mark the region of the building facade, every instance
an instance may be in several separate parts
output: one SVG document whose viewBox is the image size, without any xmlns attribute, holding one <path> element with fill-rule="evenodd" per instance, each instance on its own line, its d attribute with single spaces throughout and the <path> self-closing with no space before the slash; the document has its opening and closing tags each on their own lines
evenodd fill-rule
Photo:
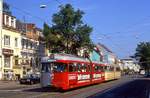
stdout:
<svg viewBox="0 0 150 98">
<path fill-rule="evenodd" d="M 42 30 L 36 27 L 36 25 L 32 23 L 25 23 L 18 20 L 10 13 L 8 13 L 3 10 L 3 0 L 0 0 L 0 80 L 5 79 L 10 80 L 17 79 L 24 76 L 25 75 L 36 72 L 39 72 L 40 64 L 40 58 L 43 56 L 45 56 L 45 44 L 43 39 Z"/>
<path fill-rule="evenodd" d="M 36 27 L 35 24 L 27 23 L 25 23 L 26 30 L 25 33 L 22 33 L 21 44 L 22 48 L 21 52 L 22 58 L 23 74 L 24 75 L 34 73 L 39 71 L 38 65 L 39 65 L 38 49 L 39 45 L 39 31 Z"/>
<path fill-rule="evenodd" d="M 136 63 L 133 59 L 129 58 L 125 59 L 121 59 L 122 63 L 122 69 L 125 70 L 127 69 L 131 71 L 138 72 L 140 71 L 140 65 Z"/>
<path fill-rule="evenodd" d="M 21 49 L 21 35 L 19 31 L 17 31 L 16 26 L 16 18 L 13 16 L 7 13 L 3 12 L 3 19 L 2 36 L 1 35 L 2 43 L 2 58 L 1 56 L 2 60 L 2 77 L 0 78 L 5 79 L 13 80 L 12 79 L 14 78 L 15 74 L 16 76 L 21 74 L 21 67 L 20 63 L 21 53 L 20 55 Z"/>
</svg>

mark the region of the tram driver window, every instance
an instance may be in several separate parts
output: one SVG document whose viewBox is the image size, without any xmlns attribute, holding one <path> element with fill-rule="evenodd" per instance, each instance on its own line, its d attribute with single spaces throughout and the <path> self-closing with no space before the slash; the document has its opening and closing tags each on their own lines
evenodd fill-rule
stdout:
<svg viewBox="0 0 150 98">
<path fill-rule="evenodd" d="M 63 63 L 54 63 L 53 67 L 53 71 L 56 72 L 67 72 L 67 64 Z"/>
<path fill-rule="evenodd" d="M 42 66 L 41 71 L 44 72 L 51 72 L 51 66 L 52 64 L 47 63 L 43 63 Z"/>
</svg>

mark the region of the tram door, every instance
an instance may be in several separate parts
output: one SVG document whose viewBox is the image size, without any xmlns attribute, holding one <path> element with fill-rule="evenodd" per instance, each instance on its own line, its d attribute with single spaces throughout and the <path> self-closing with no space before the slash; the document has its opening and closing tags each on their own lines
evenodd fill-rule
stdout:
<svg viewBox="0 0 150 98">
<path fill-rule="evenodd" d="M 77 71 L 76 73 L 77 69 L 76 66 L 78 65 L 75 63 L 69 63 L 69 76 L 68 77 L 69 81 L 69 85 L 75 85 L 77 82 Z"/>
<path fill-rule="evenodd" d="M 41 79 L 40 83 L 41 81 L 41 86 L 44 87 L 50 86 L 51 84 L 51 82 L 52 78 L 51 80 L 52 74 L 52 70 L 51 72 L 52 68 L 52 63 L 42 63 L 41 74 Z"/>
</svg>

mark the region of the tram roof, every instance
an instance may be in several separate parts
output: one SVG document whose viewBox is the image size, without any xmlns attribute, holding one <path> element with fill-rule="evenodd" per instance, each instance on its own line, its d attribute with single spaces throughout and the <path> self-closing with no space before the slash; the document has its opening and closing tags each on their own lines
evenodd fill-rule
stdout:
<svg viewBox="0 0 150 98">
<path fill-rule="evenodd" d="M 57 60 L 64 60 L 77 61 L 86 62 L 90 62 L 88 59 L 84 58 L 83 58 L 69 54 L 51 54 L 50 56 L 44 57 L 42 58 L 42 62 L 53 62 Z"/>
<path fill-rule="evenodd" d="M 64 60 L 73 61 L 86 62 L 90 63 L 90 61 L 86 58 L 79 57 L 74 55 L 68 54 L 53 54 L 49 56 L 47 56 L 42 58 L 42 62 L 55 62 L 57 60 Z M 101 62 L 96 61 L 92 61 L 92 63 L 102 64 L 106 64 Z"/>
</svg>

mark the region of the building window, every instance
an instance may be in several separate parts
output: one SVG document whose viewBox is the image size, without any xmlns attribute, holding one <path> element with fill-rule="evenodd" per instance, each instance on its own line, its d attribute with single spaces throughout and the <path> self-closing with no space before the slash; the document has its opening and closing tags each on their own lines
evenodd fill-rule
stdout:
<svg viewBox="0 0 150 98">
<path fill-rule="evenodd" d="M 25 41 L 26 40 L 22 39 L 21 44 L 22 44 L 22 48 L 26 47 L 25 46 Z"/>
<path fill-rule="evenodd" d="M 10 68 L 10 56 L 4 56 L 4 67 L 6 67 Z"/>
<path fill-rule="evenodd" d="M 8 45 L 9 47 L 10 43 L 10 36 L 4 35 L 4 45 Z"/>
<path fill-rule="evenodd" d="M 15 19 L 11 18 L 11 26 L 14 27 L 14 20 Z"/>
<path fill-rule="evenodd" d="M 18 58 L 19 60 L 18 56 L 15 56 L 15 65 L 16 65 L 20 64 L 18 62 Z"/>
<path fill-rule="evenodd" d="M 26 41 L 26 48 L 27 50 L 28 46 L 29 41 L 27 39 Z"/>
<path fill-rule="evenodd" d="M 33 48 L 32 45 L 32 41 L 30 44 L 30 48 L 32 49 Z"/>
<path fill-rule="evenodd" d="M 6 25 L 9 26 L 9 16 L 6 16 Z"/>
<path fill-rule="evenodd" d="M 18 38 L 15 38 L 15 47 L 18 47 Z"/>
</svg>

